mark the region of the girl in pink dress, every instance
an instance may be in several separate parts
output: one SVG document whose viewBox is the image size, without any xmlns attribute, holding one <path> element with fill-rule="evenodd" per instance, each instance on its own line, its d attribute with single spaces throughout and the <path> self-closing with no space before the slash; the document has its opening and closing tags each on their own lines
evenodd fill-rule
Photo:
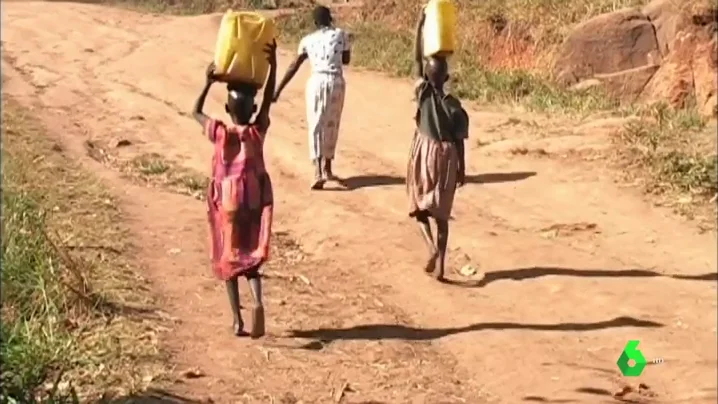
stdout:
<svg viewBox="0 0 718 404">
<path fill-rule="evenodd" d="M 261 281 L 259 269 L 268 258 L 273 211 L 273 194 L 271 181 L 264 164 L 263 147 L 270 121 L 269 114 L 276 78 L 276 44 L 272 43 L 266 48 L 270 69 L 260 109 L 253 122 L 251 118 L 257 108 L 254 102 L 257 90 L 248 84 L 228 83 L 228 97 L 225 108 L 233 123 L 227 124 L 217 119 L 212 119 L 202 112 L 206 97 L 213 82 L 218 81 L 212 64 L 207 69 L 207 82 L 196 102 L 193 113 L 196 120 L 203 126 L 205 135 L 214 145 L 212 164 L 212 176 L 207 194 L 208 214 L 211 243 L 211 259 L 213 272 L 219 279 L 225 281 L 233 317 L 233 332 L 238 336 L 262 337 L 265 331 Z M 251 330 L 246 333 L 240 311 L 238 280 L 239 276 L 247 277 L 254 303 Z"/>
</svg>

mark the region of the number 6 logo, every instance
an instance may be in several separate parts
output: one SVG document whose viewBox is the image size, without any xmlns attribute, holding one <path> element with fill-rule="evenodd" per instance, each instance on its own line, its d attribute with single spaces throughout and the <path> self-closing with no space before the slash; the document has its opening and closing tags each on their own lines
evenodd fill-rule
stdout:
<svg viewBox="0 0 718 404">
<path fill-rule="evenodd" d="M 647 363 L 641 351 L 637 348 L 639 344 L 639 340 L 629 340 L 622 353 L 618 359 L 617 364 L 623 376 L 632 377 L 640 376 L 642 373 Z M 630 359 L 634 361 L 633 366 L 629 363 Z"/>
</svg>

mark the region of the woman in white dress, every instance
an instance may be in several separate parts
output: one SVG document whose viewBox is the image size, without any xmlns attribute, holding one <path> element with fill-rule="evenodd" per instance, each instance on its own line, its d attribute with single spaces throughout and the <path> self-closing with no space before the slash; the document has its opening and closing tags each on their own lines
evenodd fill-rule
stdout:
<svg viewBox="0 0 718 404">
<path fill-rule="evenodd" d="M 346 84 L 343 75 L 343 65 L 350 64 L 350 42 L 348 34 L 342 29 L 334 27 L 330 10 L 323 6 L 317 6 L 312 13 L 317 30 L 303 38 L 300 42 L 296 59 L 289 66 L 275 93 L 274 100 L 276 101 L 285 87 L 295 75 L 304 61 L 308 59 L 313 70 L 306 87 L 306 102 L 310 157 L 315 166 L 315 174 L 311 189 L 321 189 L 326 181 L 337 179 L 332 170 L 332 163 L 334 159 L 345 95 Z"/>
</svg>

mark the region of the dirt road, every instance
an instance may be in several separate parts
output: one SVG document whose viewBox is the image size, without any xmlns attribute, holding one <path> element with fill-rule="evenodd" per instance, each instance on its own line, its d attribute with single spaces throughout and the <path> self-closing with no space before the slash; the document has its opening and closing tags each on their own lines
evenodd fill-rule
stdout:
<svg viewBox="0 0 718 404">
<path fill-rule="evenodd" d="M 551 135 L 551 128 L 591 128 L 601 124 L 551 120 L 514 111 L 473 111 L 468 184 L 458 193 L 450 242 L 454 256 L 467 253 L 485 275 L 478 284 L 440 285 L 421 274 L 421 239 L 406 215 L 403 176 L 412 129 L 411 84 L 374 74 L 352 71 L 347 74 L 348 92 L 336 170 L 346 178 L 351 190 L 315 193 L 308 190 L 310 175 L 304 120 L 303 85 L 307 72 L 296 78 L 274 109 L 267 156 L 276 187 L 278 232 L 288 252 L 292 239 L 300 242 L 302 251 L 278 260 L 267 279 L 268 338 L 258 342 L 231 338 L 223 287 L 211 278 L 206 263 L 204 205 L 196 199 L 136 185 L 85 155 L 84 141 L 109 144 L 122 138 L 132 145 L 113 151 L 122 159 L 155 152 L 188 168 L 207 172 L 211 148 L 188 113 L 201 86 L 219 17 L 167 17 L 72 3 L 3 2 L 2 38 L 4 91 L 33 109 L 76 156 L 98 172 L 121 196 L 138 238 L 139 256 L 169 312 L 178 319 L 176 331 L 166 337 L 181 367 L 199 366 L 207 375 L 175 386 L 175 391 L 224 403 L 422 402 L 426 403 L 615 402 L 611 395 L 626 384 L 646 383 L 651 390 L 629 397 L 639 402 L 708 403 L 716 400 L 716 235 L 699 233 L 693 225 L 654 208 L 630 190 L 619 188 L 604 162 L 562 160 L 568 149 L 604 147 L 602 135 Z M 666 360 L 633 380 L 621 377 L 615 363 L 628 339 L 639 339 L 646 357 Z M 212 90 L 209 111 L 221 114 L 222 90 Z M 550 154 L 511 153 L 517 148 L 541 148 Z M 521 123 L 539 119 L 546 130 L 540 133 Z M 279 69 L 287 68 L 288 56 L 281 56 Z M 494 142 L 479 148 L 478 139 Z"/>
</svg>

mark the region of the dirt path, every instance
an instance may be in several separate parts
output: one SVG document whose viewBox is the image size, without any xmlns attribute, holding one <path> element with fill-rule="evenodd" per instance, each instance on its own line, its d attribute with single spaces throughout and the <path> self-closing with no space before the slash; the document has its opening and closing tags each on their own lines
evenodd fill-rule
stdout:
<svg viewBox="0 0 718 404">
<path fill-rule="evenodd" d="M 123 195 L 128 213 L 135 226 L 149 274 L 179 325 L 169 340 L 182 367 L 199 366 L 208 375 L 175 386 L 178 391 L 223 402 L 333 402 L 345 390 L 345 402 L 507 402 L 612 402 L 611 394 L 627 383 L 647 383 L 651 393 L 632 397 L 640 401 L 702 403 L 716 400 L 716 238 L 650 206 L 616 184 L 602 162 L 567 164 L 559 157 L 570 149 L 602 147 L 602 137 L 540 136 L 520 124 L 528 115 L 501 111 L 472 113 L 472 138 L 497 140 L 487 147 L 472 146 L 469 155 L 470 182 L 458 195 L 450 244 L 478 262 L 486 277 L 474 287 L 439 285 L 420 274 L 421 240 L 404 211 L 403 170 L 412 128 L 409 83 L 360 72 L 348 72 L 349 88 L 337 170 L 353 188 L 349 191 L 310 193 L 302 88 L 307 71 L 297 78 L 274 109 L 268 156 L 276 188 L 280 241 L 300 240 L 302 251 L 280 257 L 270 270 L 267 293 L 270 337 L 258 343 L 230 338 L 224 291 L 209 275 L 206 266 L 204 209 L 195 199 L 135 185 L 85 156 L 84 141 L 108 144 L 122 138 L 132 144 L 116 151 L 122 159 L 153 152 L 205 173 L 211 148 L 187 113 L 199 89 L 218 21 L 216 16 L 173 18 L 71 3 L 3 3 L 3 73 L 9 80 L 2 90 L 35 109 L 59 136 Z M 638 339 L 647 358 L 665 358 L 665 364 L 649 367 L 637 381 L 619 377 L 615 362 L 628 339 Z M 221 112 L 221 89 L 211 92 L 210 111 Z M 517 148 L 549 150 L 544 158 L 510 151 Z M 574 127 L 573 122 L 553 122 L 541 117 L 549 128 Z M 280 69 L 286 68 L 288 57 L 280 58 Z"/>
</svg>

